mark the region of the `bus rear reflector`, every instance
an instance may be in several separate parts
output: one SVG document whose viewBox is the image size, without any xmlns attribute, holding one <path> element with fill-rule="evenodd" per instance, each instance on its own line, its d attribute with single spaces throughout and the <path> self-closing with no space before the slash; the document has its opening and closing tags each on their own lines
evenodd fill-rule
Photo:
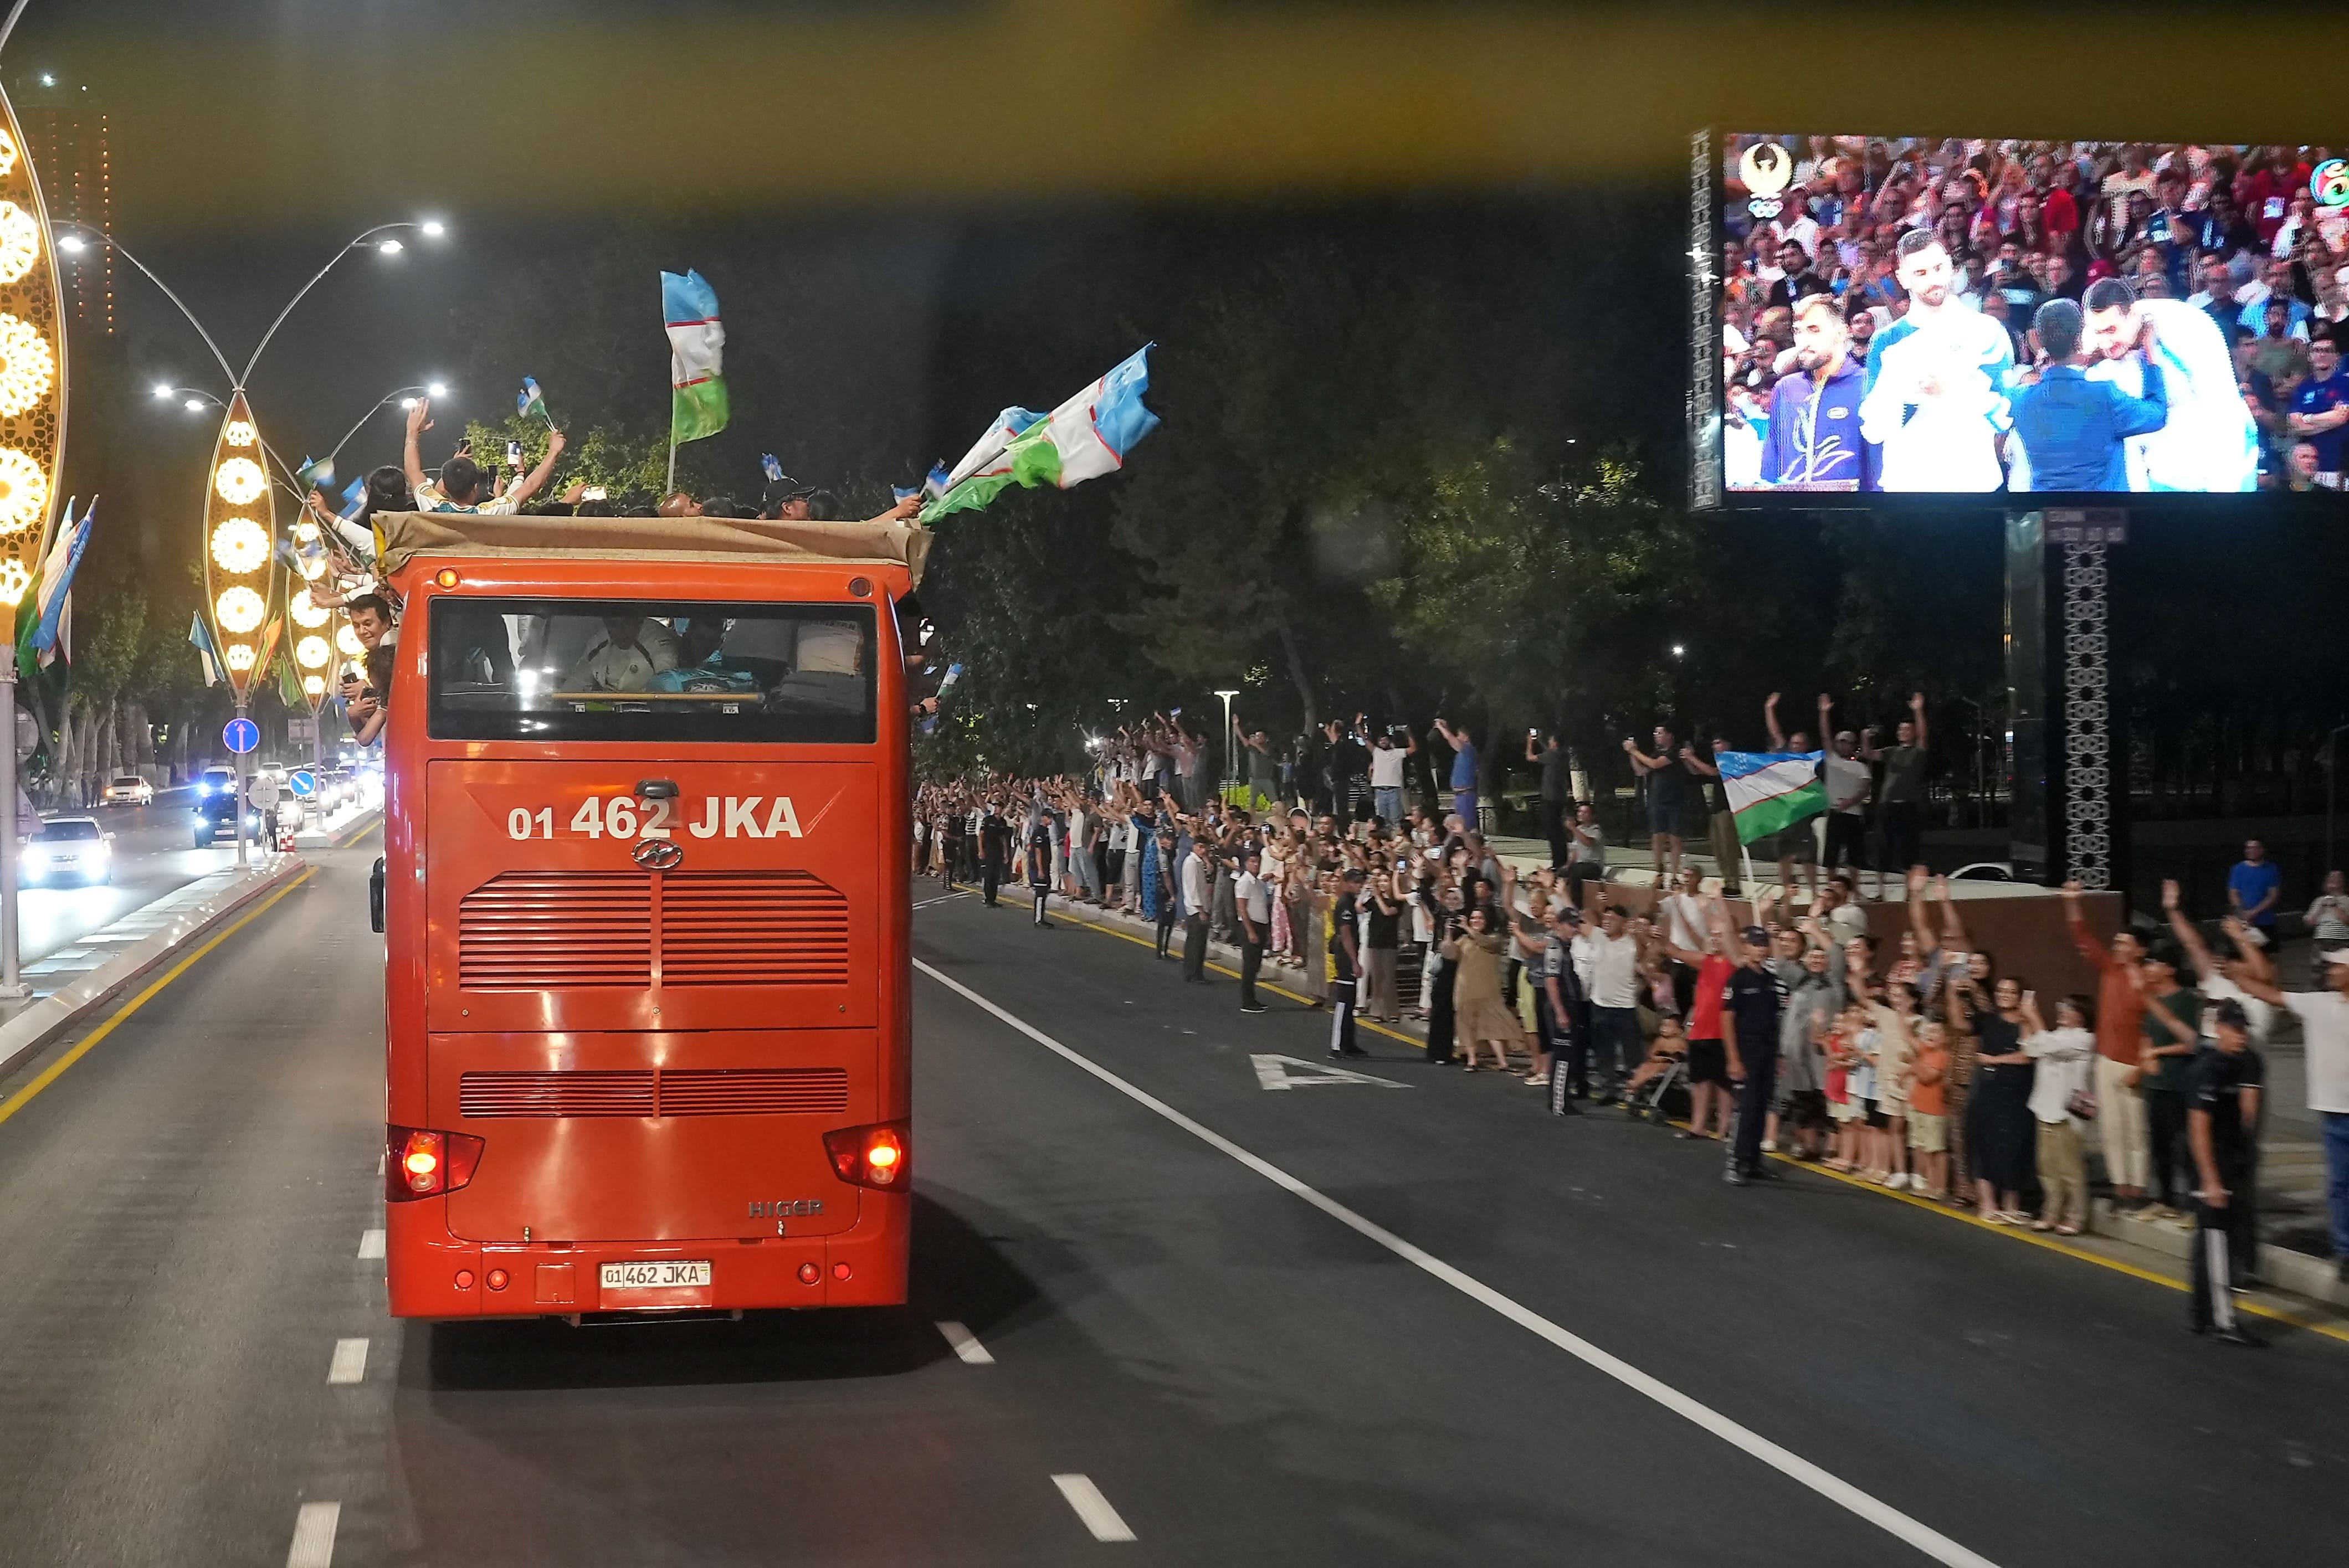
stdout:
<svg viewBox="0 0 2349 1568">
<path fill-rule="evenodd" d="M 842 1181 L 883 1190 L 905 1189 L 910 1185 L 909 1127 L 906 1122 L 897 1121 L 832 1130 L 823 1136 L 827 1152 Z"/>
<path fill-rule="evenodd" d="M 387 1126 L 386 1202 L 402 1202 L 454 1191 L 469 1185 L 481 1157 L 485 1142 L 479 1137 L 420 1129 Z"/>
</svg>

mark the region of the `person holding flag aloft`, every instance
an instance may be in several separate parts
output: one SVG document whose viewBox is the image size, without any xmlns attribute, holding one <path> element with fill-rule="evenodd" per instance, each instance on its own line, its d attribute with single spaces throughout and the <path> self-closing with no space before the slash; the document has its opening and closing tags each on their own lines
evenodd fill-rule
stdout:
<svg viewBox="0 0 2349 1568">
<path fill-rule="evenodd" d="M 492 473 L 461 449 L 441 467 L 437 481 L 427 476 L 420 453 L 420 435 L 430 428 L 429 398 L 419 397 L 409 413 L 403 452 L 403 469 L 419 511 L 512 516 L 544 487 L 567 443 L 560 429 L 550 430 L 546 454 L 539 464 L 502 495 L 490 491 Z"/>
</svg>

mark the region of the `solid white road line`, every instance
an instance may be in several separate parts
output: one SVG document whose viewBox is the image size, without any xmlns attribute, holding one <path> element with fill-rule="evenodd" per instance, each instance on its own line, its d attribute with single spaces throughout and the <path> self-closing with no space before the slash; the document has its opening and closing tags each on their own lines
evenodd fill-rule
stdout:
<svg viewBox="0 0 2349 1568">
<path fill-rule="evenodd" d="M 924 909 L 969 896 L 966 893 L 957 892 L 942 896 L 913 903 L 910 907 L 915 910 Z"/>
<path fill-rule="evenodd" d="M 364 1231 L 359 1243 L 357 1255 L 360 1260 L 383 1259 L 386 1254 L 386 1233 L 383 1229 L 376 1228 Z"/>
<path fill-rule="evenodd" d="M 1563 1327 L 1361 1215 L 1072 1049 L 918 958 L 913 967 L 1023 1035 L 1270 1181 L 1485 1306 L 1951 1568 L 1997 1568 L 1990 1560 Z"/>
<path fill-rule="evenodd" d="M 962 1323 L 955 1321 L 938 1321 L 936 1326 L 961 1360 L 971 1365 L 992 1365 L 995 1359 Z"/>
<path fill-rule="evenodd" d="M 1096 1540 L 1102 1542 L 1133 1542 L 1137 1538 L 1099 1489 L 1087 1476 L 1078 1473 L 1061 1473 L 1050 1479 Z"/>
<path fill-rule="evenodd" d="M 303 1503 L 298 1510 L 295 1528 L 286 1561 L 286 1568 L 331 1568 L 334 1545 L 339 1517 L 339 1501 Z"/>
<path fill-rule="evenodd" d="M 330 1385 L 356 1385 L 364 1380 L 369 1346 L 367 1337 L 340 1338 L 336 1341 L 330 1365 L 328 1381 Z"/>
</svg>

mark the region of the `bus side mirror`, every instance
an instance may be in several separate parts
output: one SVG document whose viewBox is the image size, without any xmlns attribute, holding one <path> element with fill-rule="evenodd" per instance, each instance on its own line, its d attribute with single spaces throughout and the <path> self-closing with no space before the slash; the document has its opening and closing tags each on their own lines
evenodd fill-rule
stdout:
<svg viewBox="0 0 2349 1568">
<path fill-rule="evenodd" d="M 385 858 L 378 856 L 371 871 L 369 883 L 369 897 L 371 929 L 375 934 L 382 934 L 386 931 L 387 865 Z"/>
</svg>

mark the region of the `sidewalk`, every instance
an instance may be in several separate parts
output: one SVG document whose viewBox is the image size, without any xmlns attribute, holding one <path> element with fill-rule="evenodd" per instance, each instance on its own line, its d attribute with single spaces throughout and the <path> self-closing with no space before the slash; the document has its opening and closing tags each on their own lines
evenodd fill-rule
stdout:
<svg viewBox="0 0 2349 1568">
<path fill-rule="evenodd" d="M 2174 1288 L 2187 1289 L 2192 1232 L 2191 1222 L 2149 1221 L 2115 1213 L 2107 1201 L 2095 1201 L 2088 1233 L 2069 1240 L 2015 1227 L 1988 1226 L 1966 1211 L 1884 1188 L 1779 1154 L 1777 1161 L 1888 1201 L 1904 1202 L 2019 1242 L 2054 1250 Z M 2336 1281 L 2332 1261 L 2290 1250 L 2272 1240 L 2273 1222 L 2261 1247 L 2261 1274 L 2274 1288 L 2244 1293 L 2244 1301 L 2255 1313 L 2349 1342 L 2349 1286 Z M 2291 1191 L 2302 1191 L 2302 1147 L 2315 1152 L 2317 1245 L 2323 1245 L 2322 1154 L 2308 1144 L 2271 1137 L 2263 1148 L 2261 1213 L 2279 1213 L 2280 1186 L 2290 1171 Z M 1071 905 L 1057 894 L 1049 919 L 1089 926 L 1143 946 L 1154 946 L 1154 926 L 1138 916 L 1085 904 Z M 1273 995 L 1313 1006 L 1303 968 L 1266 955 L 1257 985 Z M 1424 1050 L 1425 1026 L 1407 1018 L 1394 1026 L 1357 1017 L 1358 1029 Z M 1239 954 L 1237 945 L 1209 938 L 1209 966 L 1236 978 Z M 1494 845 L 1509 861 L 1537 855 L 1547 863 L 1546 847 L 1531 840 L 1506 840 Z M 1027 910 L 1024 886 L 1002 907 Z M 1526 1095 L 1525 1100 L 1547 1112 L 1547 1096 Z M 977 887 L 957 882 L 953 890 L 976 896 Z"/>
</svg>

